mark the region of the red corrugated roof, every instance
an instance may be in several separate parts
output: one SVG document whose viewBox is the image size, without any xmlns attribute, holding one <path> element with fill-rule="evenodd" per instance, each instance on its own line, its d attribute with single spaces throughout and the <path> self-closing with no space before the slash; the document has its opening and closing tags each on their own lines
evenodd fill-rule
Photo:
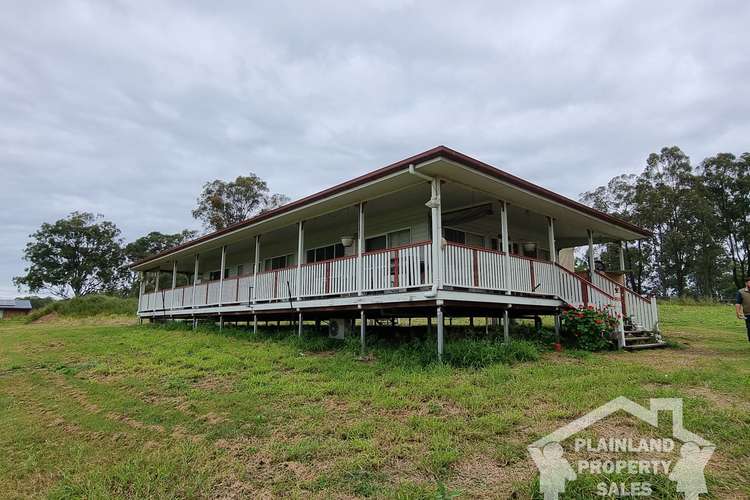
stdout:
<svg viewBox="0 0 750 500">
<path fill-rule="evenodd" d="M 442 157 L 475 169 L 510 184 L 590 215 L 647 237 L 651 235 L 649 231 L 623 220 L 556 193 L 442 145 L 373 171 L 319 192 L 289 203 L 218 231 L 213 232 L 144 259 L 129 266 L 135 267 L 233 231 L 262 221 L 353 188 L 399 171 L 411 165 Z"/>
</svg>

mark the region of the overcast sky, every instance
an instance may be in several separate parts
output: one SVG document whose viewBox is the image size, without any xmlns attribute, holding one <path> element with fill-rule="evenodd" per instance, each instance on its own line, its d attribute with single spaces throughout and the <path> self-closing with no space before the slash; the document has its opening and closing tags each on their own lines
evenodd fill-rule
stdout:
<svg viewBox="0 0 750 500">
<path fill-rule="evenodd" d="M 100 213 L 117 224 L 128 241 L 153 230 L 169 232 L 199 227 L 189 214 L 205 180 L 230 179 L 253 170 L 268 182 L 273 190 L 297 198 L 442 143 L 571 197 L 626 171 L 639 172 L 647 155 L 665 145 L 679 145 L 696 162 L 717 151 L 742 152 L 750 149 L 750 1 L 476 2 L 415 2 L 392 0 L 345 2 L 136 2 L 36 2 L 24 0 L 0 5 L 0 297 L 16 295 L 10 279 L 23 271 L 22 251 L 28 236 L 44 221 L 54 221 L 75 210 Z"/>
</svg>

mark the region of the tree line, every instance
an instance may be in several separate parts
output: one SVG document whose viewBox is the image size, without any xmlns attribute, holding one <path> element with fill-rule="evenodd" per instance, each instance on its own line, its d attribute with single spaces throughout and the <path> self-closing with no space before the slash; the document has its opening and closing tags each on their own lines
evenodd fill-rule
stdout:
<svg viewBox="0 0 750 500">
<path fill-rule="evenodd" d="M 697 297 L 717 300 L 729 298 L 740 288 L 744 287 L 744 279 L 749 274 L 748 259 L 750 252 L 750 153 L 743 153 L 738 157 L 730 153 L 718 153 L 693 166 L 689 157 L 676 145 L 648 155 L 645 167 L 639 175 L 627 174 L 616 176 L 605 185 L 581 194 L 581 201 L 593 207 L 619 217 L 651 231 L 653 237 L 625 244 L 626 278 L 629 286 L 639 292 L 665 297 Z M 619 268 L 617 248 L 610 244 L 602 247 L 600 259 L 610 268 Z"/>
<path fill-rule="evenodd" d="M 121 236 L 121 231 L 113 222 L 105 220 L 103 216 L 85 212 L 72 212 L 68 216 L 53 223 L 44 223 L 32 234 L 23 252 L 23 258 L 28 264 L 23 275 L 14 278 L 13 282 L 20 289 L 25 287 L 32 293 L 42 292 L 62 298 L 98 293 L 127 296 L 137 294 L 137 279 L 128 266 L 145 258 L 186 242 L 198 236 L 198 231 L 186 229 L 170 235 L 154 231 L 127 243 Z M 205 183 L 191 215 L 201 223 L 206 232 L 220 230 L 247 219 L 258 213 L 275 208 L 287 202 L 289 198 L 281 194 L 271 193 L 267 183 L 255 174 L 240 176 L 233 181 L 215 180 Z M 171 281 L 171 276 L 163 279 Z"/>
</svg>

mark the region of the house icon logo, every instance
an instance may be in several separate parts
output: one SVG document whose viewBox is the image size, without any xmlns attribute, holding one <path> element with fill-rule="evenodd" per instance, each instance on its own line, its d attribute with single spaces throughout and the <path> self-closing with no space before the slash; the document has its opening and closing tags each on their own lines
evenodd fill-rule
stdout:
<svg viewBox="0 0 750 500">
<path fill-rule="evenodd" d="M 566 483 L 575 480 L 580 473 L 603 474 L 624 473 L 632 477 L 641 474 L 664 474 L 675 483 L 677 491 L 683 493 L 686 500 L 698 500 L 701 494 L 707 493 L 704 469 L 715 450 L 715 445 L 700 436 L 685 429 L 683 425 L 683 401 L 678 398 L 650 399 L 650 408 L 646 408 L 624 397 L 618 397 L 529 445 L 528 450 L 540 473 L 540 491 L 546 500 L 556 500 L 565 490 Z M 633 440 L 628 438 L 575 439 L 575 451 L 583 450 L 595 454 L 599 452 L 606 454 L 603 460 L 577 460 L 573 465 L 564 457 L 565 452 L 561 443 L 598 422 L 621 410 L 658 429 L 658 411 L 672 412 L 672 436 L 667 438 Z M 635 482 L 628 484 L 599 483 L 592 496 L 650 496 L 652 492 L 650 483 L 645 482 Z M 671 460 L 636 460 L 629 458 L 639 453 L 668 453 L 676 450 L 679 445 L 679 457 L 673 465 Z M 627 459 L 614 459 L 619 453 L 621 457 L 626 452 Z"/>
</svg>

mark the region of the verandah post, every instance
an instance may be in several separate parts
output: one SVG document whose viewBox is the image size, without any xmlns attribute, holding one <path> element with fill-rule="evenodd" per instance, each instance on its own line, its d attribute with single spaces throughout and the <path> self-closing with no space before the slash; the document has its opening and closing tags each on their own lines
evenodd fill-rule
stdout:
<svg viewBox="0 0 750 500">
<path fill-rule="evenodd" d="M 360 202 L 358 205 L 358 234 L 357 257 L 357 287 L 358 295 L 362 296 L 364 285 L 364 275 L 363 256 L 365 244 L 364 224 L 365 208 L 365 202 Z"/>
<path fill-rule="evenodd" d="M 139 291 L 138 312 L 139 312 L 143 311 L 142 304 L 143 296 L 145 292 L 145 274 L 143 271 L 139 271 Z"/>
<path fill-rule="evenodd" d="M 303 327 L 303 313 L 300 311 L 299 310 L 298 317 L 298 337 L 300 337 L 301 339 Z"/>
<path fill-rule="evenodd" d="M 590 273 L 589 280 L 594 284 L 595 262 L 594 252 L 593 231 L 589 229 L 587 230 L 588 240 L 588 259 L 589 275 Z"/>
<path fill-rule="evenodd" d="M 221 259 L 220 276 L 218 304 L 221 308 L 223 300 L 223 288 L 225 276 L 226 252 L 226 245 L 221 246 Z"/>
<path fill-rule="evenodd" d="M 257 276 L 259 267 L 260 247 L 260 235 L 256 235 L 255 240 L 255 253 L 254 258 L 253 281 L 252 295 L 251 299 L 253 304 L 255 304 L 257 295 Z M 256 321 L 257 324 L 257 318 Z"/>
<path fill-rule="evenodd" d="M 156 305 L 158 297 L 159 286 L 160 274 L 160 269 L 157 269 L 155 276 L 154 297 L 153 306 L 153 310 L 154 314 L 156 310 Z M 162 302 L 162 307 L 163 309 L 164 305 Z"/>
<path fill-rule="evenodd" d="M 510 254 L 508 228 L 508 205 L 506 201 L 501 201 L 501 246 L 503 254 L 503 278 L 504 282 L 502 288 L 506 288 L 506 293 L 510 293 L 510 285 L 511 281 L 510 276 Z"/>
<path fill-rule="evenodd" d="M 297 261 L 296 294 L 298 302 L 301 298 L 302 278 L 302 268 L 304 249 L 304 221 L 300 221 L 298 224 L 298 238 Z"/>
<path fill-rule="evenodd" d="M 196 292 L 197 280 L 199 269 L 199 254 L 196 254 L 195 257 L 194 269 L 193 280 L 192 294 L 191 307 L 194 308 L 196 307 Z"/>
<path fill-rule="evenodd" d="M 177 269 L 177 262 L 175 259 L 173 262 L 171 289 L 172 288 L 170 308 L 172 310 L 174 310 L 175 294 L 176 287 Z"/>
</svg>

